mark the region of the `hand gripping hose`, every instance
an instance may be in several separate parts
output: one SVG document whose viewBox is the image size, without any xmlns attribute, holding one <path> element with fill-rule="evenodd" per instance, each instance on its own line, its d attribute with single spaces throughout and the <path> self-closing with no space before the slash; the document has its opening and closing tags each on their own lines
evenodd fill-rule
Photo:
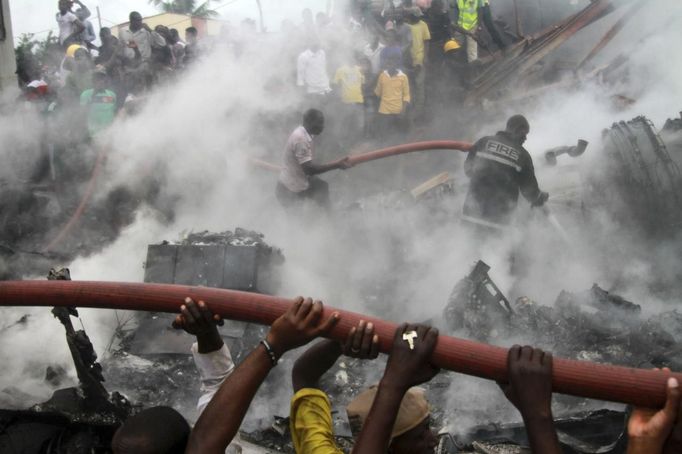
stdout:
<svg viewBox="0 0 682 454">
<path fill-rule="evenodd" d="M 0 306 L 68 306 L 177 313 L 186 296 L 207 302 L 212 311 L 228 319 L 269 325 L 290 307 L 293 300 L 279 297 L 221 289 L 160 284 L 66 281 L 0 281 Z M 636 369 L 589 362 L 554 358 L 553 390 L 558 393 L 656 408 L 662 407 L 665 403 L 667 374 L 661 371 Z M 507 349 L 441 335 L 432 358 L 433 364 L 444 369 L 498 381 L 507 381 Z M 373 323 L 380 340 L 380 351 L 389 352 L 397 324 L 349 312 L 338 310 L 341 318 L 328 337 L 343 341 L 352 327 L 362 319 Z M 330 315 L 336 309 L 325 307 L 324 316 Z M 682 373 L 671 374 L 682 383 Z"/>
</svg>

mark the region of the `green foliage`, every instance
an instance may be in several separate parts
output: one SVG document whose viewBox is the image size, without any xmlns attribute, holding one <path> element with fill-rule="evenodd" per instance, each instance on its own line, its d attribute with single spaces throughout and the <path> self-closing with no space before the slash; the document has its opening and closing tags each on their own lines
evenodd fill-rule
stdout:
<svg viewBox="0 0 682 454">
<path fill-rule="evenodd" d="M 19 77 L 23 80 L 38 76 L 41 72 L 40 68 L 55 64 L 55 53 L 61 55 L 63 52 L 59 50 L 58 38 L 50 31 L 43 40 L 36 39 L 34 34 L 26 33 L 20 35 L 18 42 L 15 48 L 16 59 Z"/>
<path fill-rule="evenodd" d="M 221 1 L 219 0 L 207 0 L 200 4 L 195 0 L 148 0 L 150 4 L 152 4 L 162 10 L 163 12 L 181 14 L 186 14 L 198 17 L 206 18 L 218 16 L 220 14 L 215 10 L 211 9 L 211 5 L 212 1 Z"/>
</svg>

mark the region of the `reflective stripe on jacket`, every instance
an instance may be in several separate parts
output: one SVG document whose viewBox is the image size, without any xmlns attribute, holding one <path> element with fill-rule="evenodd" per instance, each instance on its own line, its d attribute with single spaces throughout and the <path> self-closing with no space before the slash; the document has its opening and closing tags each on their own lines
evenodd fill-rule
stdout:
<svg viewBox="0 0 682 454">
<path fill-rule="evenodd" d="M 488 0 L 457 0 L 458 16 L 458 20 L 457 25 L 467 31 L 470 31 L 476 28 L 478 24 L 479 18 L 478 10 L 482 7 L 488 4 Z"/>
</svg>

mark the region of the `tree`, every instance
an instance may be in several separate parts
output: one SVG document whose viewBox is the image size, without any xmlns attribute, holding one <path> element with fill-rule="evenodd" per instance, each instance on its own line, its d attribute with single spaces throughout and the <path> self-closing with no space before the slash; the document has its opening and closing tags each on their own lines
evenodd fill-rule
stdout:
<svg viewBox="0 0 682 454">
<path fill-rule="evenodd" d="M 221 1 L 219 0 L 207 0 L 200 4 L 195 0 L 148 0 L 149 2 L 163 11 L 168 13 L 185 14 L 205 18 L 214 17 L 220 15 L 217 11 L 210 8 L 212 1 Z"/>
<path fill-rule="evenodd" d="M 55 53 L 63 56 L 63 52 L 59 46 L 58 38 L 50 31 L 43 40 L 35 39 L 34 34 L 26 33 L 20 35 L 15 51 L 17 67 L 17 75 L 20 82 L 24 85 L 32 80 L 41 76 L 43 67 L 58 64 L 58 60 L 55 59 Z"/>
</svg>

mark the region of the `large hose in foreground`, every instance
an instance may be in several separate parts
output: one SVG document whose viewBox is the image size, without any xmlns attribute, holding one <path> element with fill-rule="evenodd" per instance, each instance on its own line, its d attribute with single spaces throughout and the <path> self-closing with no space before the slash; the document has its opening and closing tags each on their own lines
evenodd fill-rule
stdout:
<svg viewBox="0 0 682 454">
<path fill-rule="evenodd" d="M 423 151 L 442 150 L 457 150 L 465 152 L 469 151 L 473 145 L 469 142 L 445 140 L 433 140 L 399 145 L 362 153 L 348 155 L 347 158 L 353 165 L 408 153 Z M 248 158 L 249 162 L 256 167 L 258 167 L 275 172 L 281 171 L 281 166 L 258 159 L 254 158 Z M 330 162 L 323 165 L 334 165 L 338 166 L 345 158 Z"/>
<path fill-rule="evenodd" d="M 279 297 L 221 289 L 159 284 L 65 281 L 0 281 L 0 306 L 67 306 L 151 311 L 176 313 L 186 296 L 206 301 L 212 310 L 227 319 L 263 324 L 270 324 L 290 307 L 292 300 Z M 665 401 L 667 375 L 660 371 L 637 369 L 579 361 L 554 358 L 553 390 L 558 393 L 656 408 L 662 407 Z M 496 381 L 505 381 L 507 377 L 507 349 L 441 335 L 432 359 L 434 365 L 446 369 Z M 361 318 L 374 323 L 376 332 L 380 338 L 380 348 L 383 353 L 390 350 L 396 324 L 340 310 L 341 319 L 328 337 L 342 341 Z M 324 310 L 327 317 L 335 309 L 328 307 Z M 673 374 L 681 382 L 682 374 Z"/>
</svg>

